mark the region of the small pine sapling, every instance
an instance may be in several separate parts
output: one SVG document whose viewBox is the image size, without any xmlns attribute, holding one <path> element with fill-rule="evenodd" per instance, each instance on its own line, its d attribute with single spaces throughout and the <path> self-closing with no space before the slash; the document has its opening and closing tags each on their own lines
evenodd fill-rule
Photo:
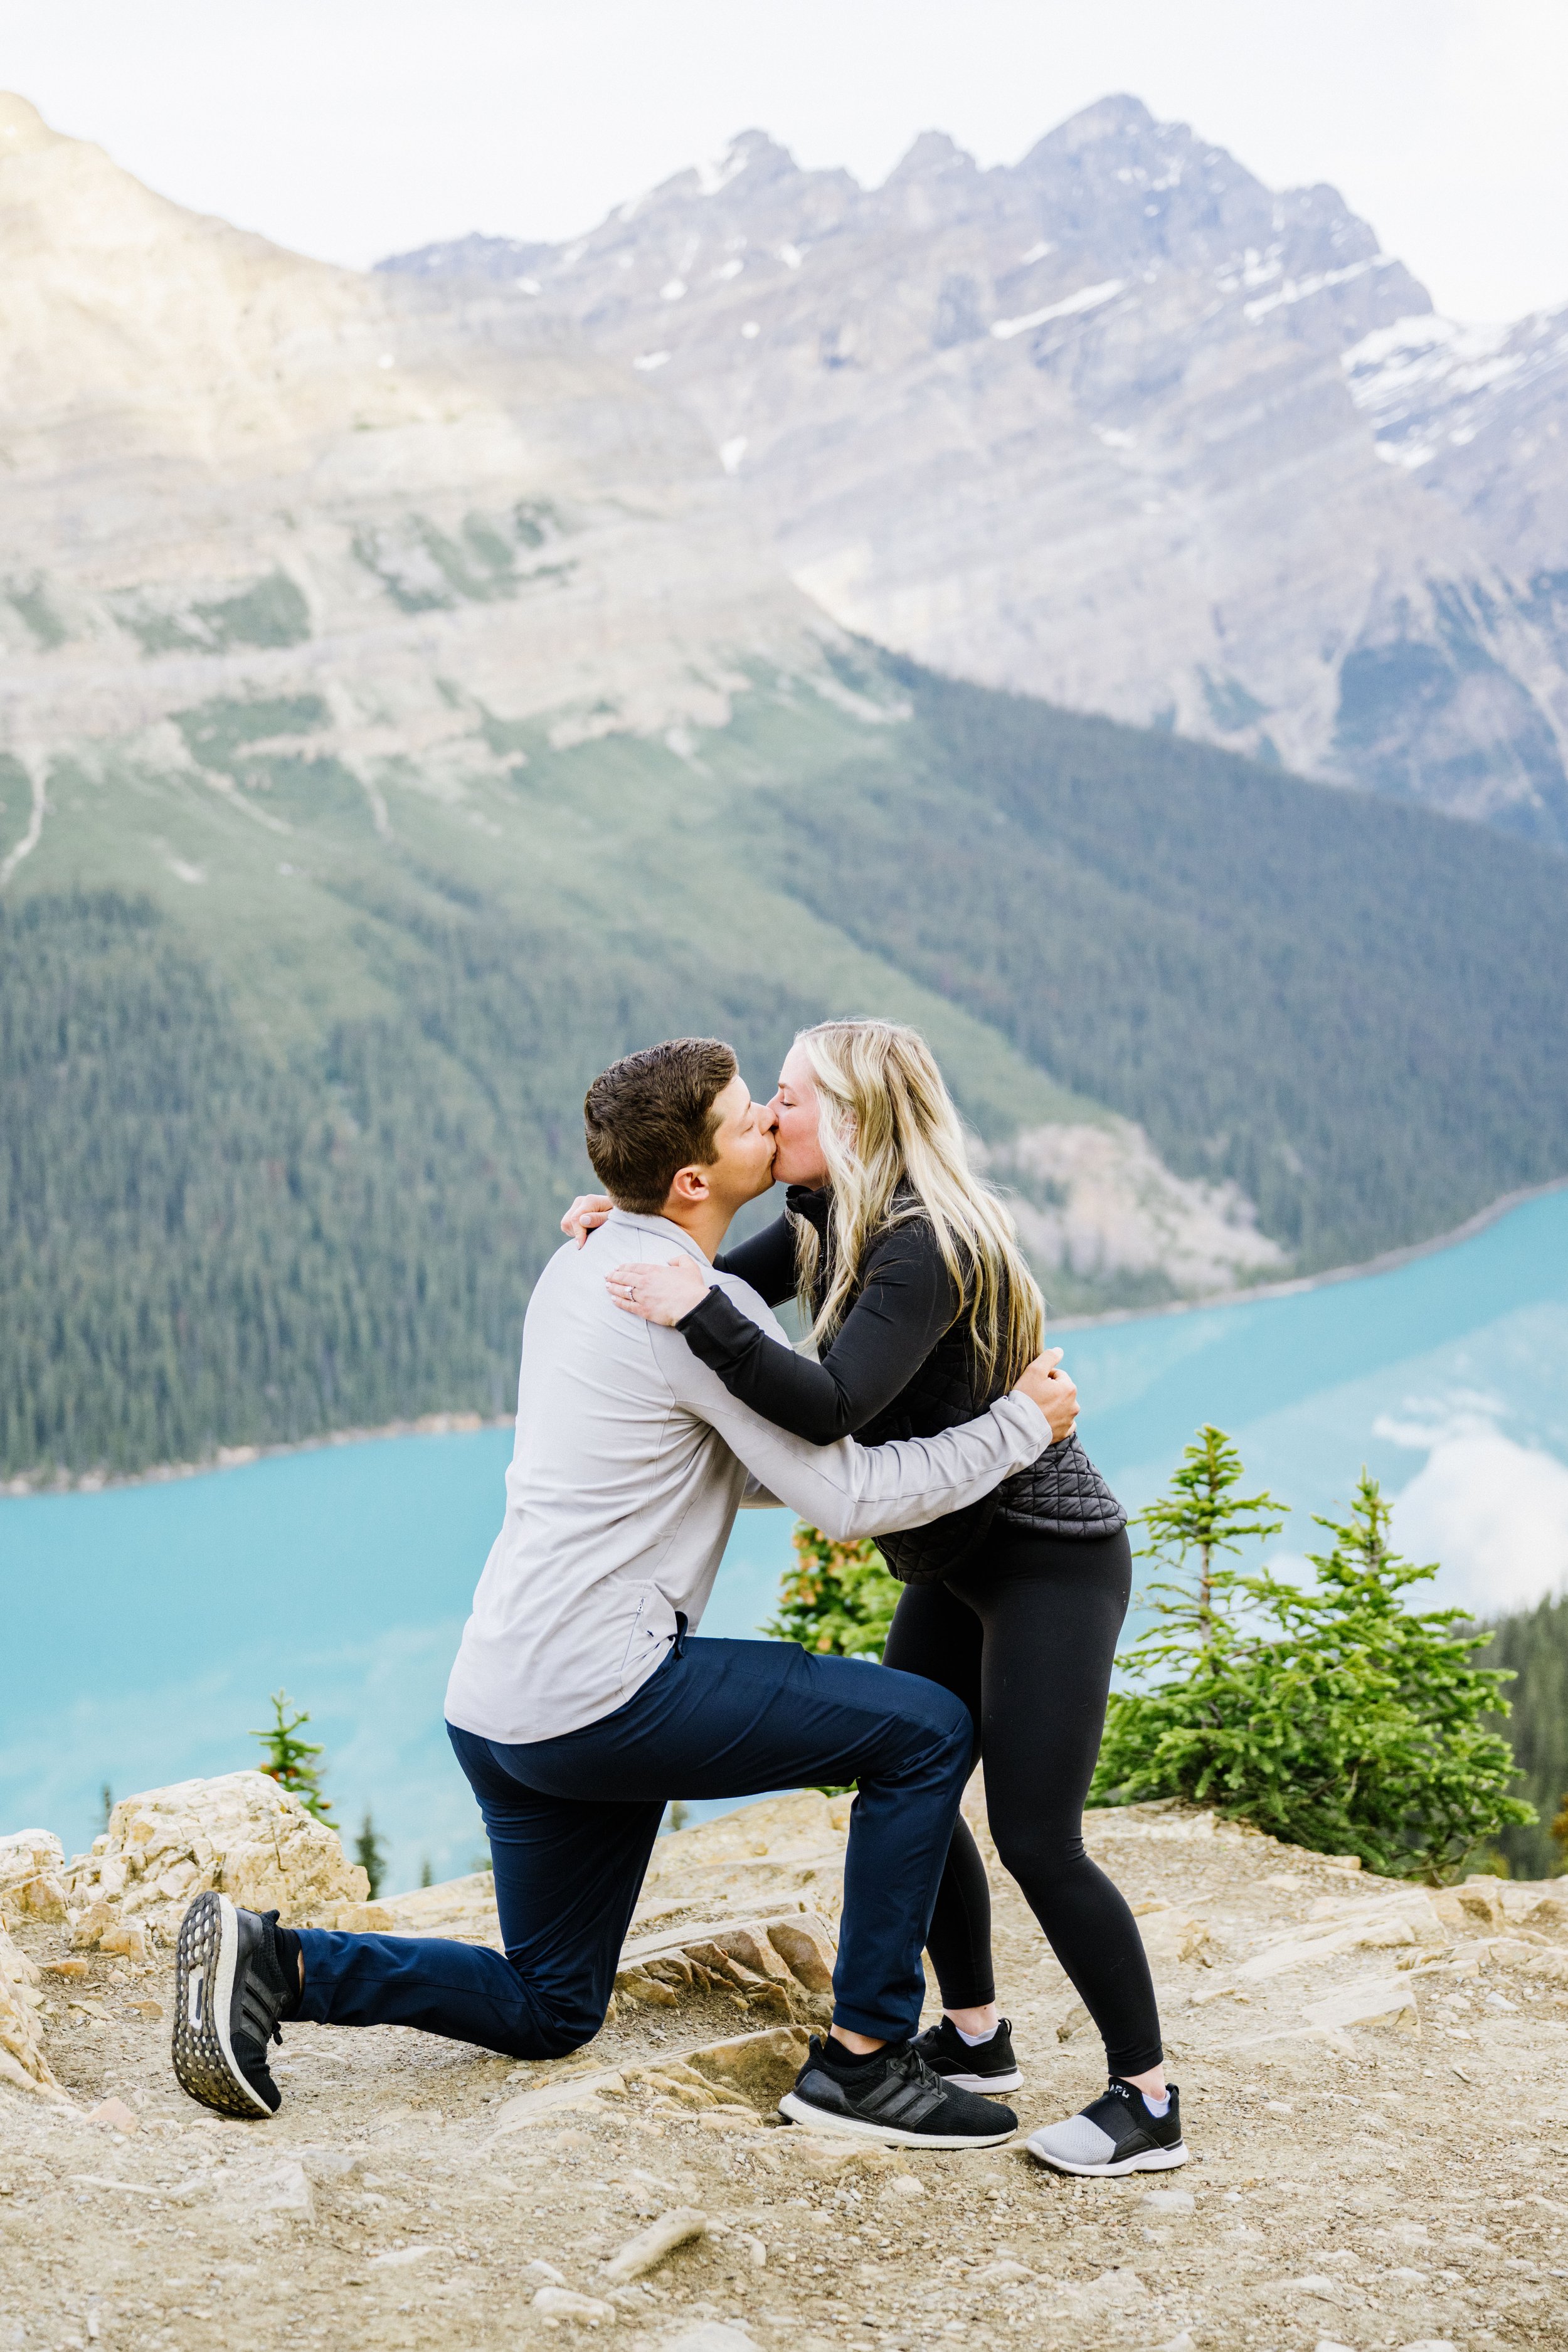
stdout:
<svg viewBox="0 0 1568 2352">
<path fill-rule="evenodd" d="M 1172 1476 L 1170 1494 L 1152 1502 L 1137 1518 L 1152 1538 L 1134 1556 L 1152 1559 L 1179 1581 L 1163 1580 L 1150 1590 L 1162 1598 L 1161 1612 L 1165 1629 L 1159 1646 L 1206 1649 L 1228 1622 L 1237 1574 L 1217 1557 L 1223 1552 L 1239 1556 L 1245 1544 L 1265 1542 L 1283 1528 L 1289 1510 L 1266 1490 L 1249 1496 L 1237 1493 L 1245 1473 L 1239 1454 L 1224 1431 L 1205 1423 Z"/>
<path fill-rule="evenodd" d="M 1372 1869 L 1441 1884 L 1478 1859 L 1475 1851 L 1507 1824 L 1533 1822 L 1534 1807 L 1511 1793 L 1519 1772 L 1509 1742 L 1485 1722 L 1510 1712 L 1503 1689 L 1512 1672 L 1476 1667 L 1473 1655 L 1487 1643 L 1460 1607 L 1415 1612 L 1400 1597 L 1407 1588 L 1434 1579 L 1439 1564 L 1415 1565 L 1394 1552 L 1388 1539 L 1393 1509 L 1363 1466 L 1348 1520 L 1315 1519 L 1333 1539 L 1330 1551 L 1308 1555 L 1318 1579 L 1314 1592 L 1295 1595 L 1296 1612 L 1286 1616 L 1295 1638 L 1316 1658 L 1320 1678 L 1367 1692 L 1368 1737 L 1356 1738 L 1353 1708 L 1347 1709 L 1339 1800 L 1350 1832 L 1348 1843 Z"/>
<path fill-rule="evenodd" d="M 370 1899 L 376 1899 L 384 1882 L 387 1858 L 384 1842 L 376 1832 L 372 1812 L 367 1809 L 353 1849 L 354 1861 L 364 1870 L 368 1882 Z"/>
<path fill-rule="evenodd" d="M 316 1819 L 329 1823 L 332 1806 L 321 1789 L 321 1768 L 311 1760 L 325 1752 L 321 1745 L 304 1742 L 296 1735 L 310 1719 L 308 1712 L 301 1710 L 285 1721 L 289 1702 L 287 1693 L 282 1689 L 272 1695 L 275 1722 L 265 1730 L 253 1730 L 251 1734 L 262 1743 L 264 1754 L 259 1769 L 290 1793 L 295 1794 Z"/>
</svg>

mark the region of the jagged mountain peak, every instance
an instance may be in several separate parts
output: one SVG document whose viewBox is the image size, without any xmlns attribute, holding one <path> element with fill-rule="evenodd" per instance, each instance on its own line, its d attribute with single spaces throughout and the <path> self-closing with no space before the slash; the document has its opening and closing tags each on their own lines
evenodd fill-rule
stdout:
<svg viewBox="0 0 1568 2352">
<path fill-rule="evenodd" d="M 736 134 L 718 161 L 698 171 L 703 194 L 714 194 L 746 173 L 762 182 L 798 174 L 801 168 L 791 152 L 767 131 L 753 126 Z"/>
<path fill-rule="evenodd" d="M 1082 109 L 1044 136 L 1024 158 L 1024 169 L 1044 152 L 1079 153 L 1110 142 L 1141 141 L 1165 129 L 1185 130 L 1185 126 L 1162 126 L 1142 100 L 1129 93 L 1111 93 Z"/>
<path fill-rule="evenodd" d="M 1568 623 L 1559 419 L 1568 354 L 1555 324 L 1480 351 L 1432 320 L 1430 297 L 1330 184 L 1274 191 L 1223 147 L 1115 92 L 1051 131 L 1016 165 L 982 169 L 942 131 L 923 131 L 879 188 L 861 188 L 847 173 L 804 169 L 762 131 L 743 134 L 708 174 L 690 170 L 540 263 L 537 293 L 584 326 L 598 346 L 694 414 L 798 582 L 842 624 L 956 674 L 1219 740 L 1309 772 L 1382 786 L 1562 840 L 1568 836 Z"/>
<path fill-rule="evenodd" d="M 957 173 L 972 178 L 979 170 L 974 157 L 945 132 L 935 129 L 921 131 L 894 167 L 885 184 L 890 188 L 915 181 L 928 181 Z"/>
<path fill-rule="evenodd" d="M 591 241 L 603 238 L 618 226 L 695 212 L 704 218 L 723 221 L 758 207 L 784 205 L 825 188 L 832 189 L 838 204 L 859 195 L 858 184 L 845 171 L 809 171 L 801 166 L 790 150 L 761 129 L 752 128 L 739 133 L 717 157 L 703 164 L 688 167 L 616 208 L 591 236 Z"/>
</svg>

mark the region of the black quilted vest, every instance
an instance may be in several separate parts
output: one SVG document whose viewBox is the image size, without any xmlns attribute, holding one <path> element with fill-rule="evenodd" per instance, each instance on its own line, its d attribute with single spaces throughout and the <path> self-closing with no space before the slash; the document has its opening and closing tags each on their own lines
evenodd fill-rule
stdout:
<svg viewBox="0 0 1568 2352">
<path fill-rule="evenodd" d="M 1026 1469 L 1012 1475 L 982 1500 L 921 1527 L 879 1536 L 877 1541 L 892 1574 L 903 1583 L 932 1582 L 977 1560 L 990 1528 L 1029 1528 L 1058 1538 L 1089 1538 L 1114 1535 L 1126 1526 L 1126 1514 L 1075 1435 L 1049 1447 Z M 863 1445 L 935 1434 L 980 1416 L 1007 1388 L 1000 1369 L 986 1380 L 962 1317 L 944 1334 L 902 1391 L 854 1434 Z M 830 1244 L 828 1192 L 791 1186 L 786 1195 L 789 1211 L 810 1221 L 822 1243 L 816 1303 L 826 1292 L 826 1257 Z M 933 1254 L 938 1244 L 922 1218 L 901 1229 L 905 1238 L 923 1235 Z"/>
</svg>

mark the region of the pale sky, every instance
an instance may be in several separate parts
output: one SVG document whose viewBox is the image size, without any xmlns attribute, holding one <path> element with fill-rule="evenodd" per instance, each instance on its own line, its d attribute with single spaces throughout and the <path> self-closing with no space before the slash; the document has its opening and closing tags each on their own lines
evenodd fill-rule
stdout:
<svg viewBox="0 0 1568 2352">
<path fill-rule="evenodd" d="M 553 240 L 590 226 L 616 203 L 761 126 L 812 166 L 845 164 L 865 183 L 879 182 L 921 129 L 944 128 L 985 163 L 1012 162 L 1068 114 L 1110 91 L 1125 90 L 1223 145 L 1273 186 L 1330 180 L 1453 316 L 1495 320 L 1568 300 L 1568 0 L 0 0 L 0 84 L 29 97 L 58 129 L 96 141 L 163 193 L 320 257 L 353 264 L 471 229 Z"/>
</svg>

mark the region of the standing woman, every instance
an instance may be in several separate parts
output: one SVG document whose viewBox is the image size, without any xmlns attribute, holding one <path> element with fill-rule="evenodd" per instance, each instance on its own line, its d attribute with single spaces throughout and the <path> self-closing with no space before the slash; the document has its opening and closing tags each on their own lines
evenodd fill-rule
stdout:
<svg viewBox="0 0 1568 2352">
<path fill-rule="evenodd" d="M 826 1445 L 851 1433 L 865 1444 L 935 1434 L 980 1412 L 1042 1349 L 1043 1305 L 1005 1206 L 972 1171 L 961 1124 L 933 1057 L 918 1032 L 886 1021 L 827 1022 L 800 1034 L 785 1060 L 771 1110 L 777 1122 L 776 1177 L 788 1186 L 784 1216 L 717 1261 L 773 1304 L 798 1294 L 820 1356 L 816 1361 L 777 1345 L 683 1255 L 667 1267 L 621 1267 L 607 1280 L 626 1310 L 677 1328 L 735 1397 L 798 1436 Z M 1110 2084 L 1086 2110 L 1030 2137 L 1030 2151 L 1060 2171 L 1105 2175 L 1168 2168 L 1185 2162 L 1176 2089 L 1166 2090 L 1156 2003 L 1142 1937 L 1124 1897 L 1084 1850 L 1081 1816 L 1099 1748 L 1115 1648 L 1131 1592 L 1126 1517 L 1073 1433 L 976 1506 L 879 1542 L 902 1585 L 884 1663 L 938 1681 L 966 1701 L 976 1726 L 992 1837 L 1106 2043 Z M 1000 2094 L 1023 2081 L 994 1997 L 989 1885 L 974 1837 L 959 1819 L 927 1938 L 945 2014 L 914 2046 L 953 2086 Z M 563 1223 L 579 1236 L 606 1203 L 583 1199 Z"/>
</svg>

